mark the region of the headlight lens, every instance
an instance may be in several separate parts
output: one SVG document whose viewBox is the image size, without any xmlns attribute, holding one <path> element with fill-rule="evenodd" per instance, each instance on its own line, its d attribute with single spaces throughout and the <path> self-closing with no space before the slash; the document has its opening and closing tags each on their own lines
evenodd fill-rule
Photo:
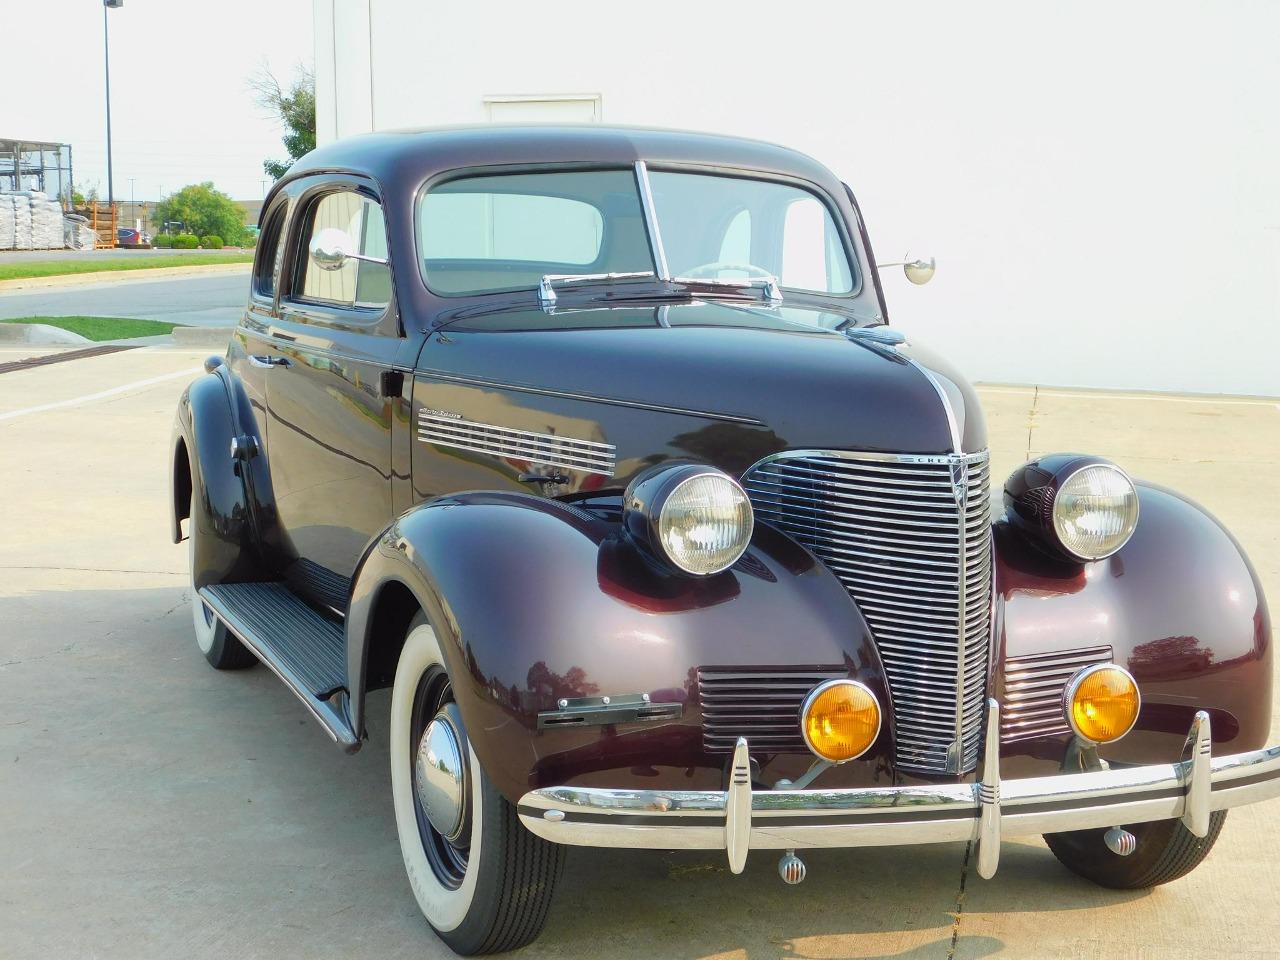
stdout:
<svg viewBox="0 0 1280 960">
<path fill-rule="evenodd" d="M 722 571 L 737 561 L 747 547 L 753 527 L 753 514 L 749 499 L 740 486 L 728 476 L 720 473 L 703 473 L 680 481 L 670 492 L 661 508 L 658 520 L 659 540 L 669 560 L 685 572 L 698 575 L 708 575 Z"/>
<path fill-rule="evenodd" d="M 862 683 L 851 680 L 831 680 L 820 685 L 807 696 L 801 711 L 801 722 L 804 739 L 812 752 L 820 758 L 836 764 L 855 759 L 872 746 L 880 731 L 881 721 L 880 707 L 873 693 Z"/>
<path fill-rule="evenodd" d="M 1064 696 L 1064 711 L 1069 725 L 1082 738 L 1093 743 L 1108 743 L 1119 739 L 1131 731 L 1137 719 L 1141 701 L 1137 685 L 1132 675 L 1122 668 L 1110 663 L 1086 668 L 1075 675 L 1069 683 Z"/>
<path fill-rule="evenodd" d="M 1103 463 L 1096 463 L 1081 468 L 1070 474 L 1060 486 L 1054 499 L 1052 518 L 1055 532 L 1063 548 L 1081 560 L 1096 560 L 1112 555 L 1128 541 L 1137 524 L 1139 507 L 1137 494 L 1131 479 L 1117 467 Z"/>
<path fill-rule="evenodd" d="M 733 565 L 744 554 L 753 533 L 754 519 L 750 499 L 735 480 L 717 469 L 693 464 L 677 464 L 654 468 L 636 477 L 625 492 L 623 524 L 628 532 L 649 554 L 686 574 L 701 576 L 716 574 Z"/>
</svg>

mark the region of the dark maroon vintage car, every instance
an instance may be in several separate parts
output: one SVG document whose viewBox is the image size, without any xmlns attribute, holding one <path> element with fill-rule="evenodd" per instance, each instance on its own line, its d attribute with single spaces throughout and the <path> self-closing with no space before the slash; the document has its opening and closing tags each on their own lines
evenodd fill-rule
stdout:
<svg viewBox="0 0 1280 960">
<path fill-rule="evenodd" d="M 724 850 L 736 874 L 752 849 L 780 851 L 783 880 L 803 880 L 802 848 L 971 841 L 981 875 L 996 871 L 1003 836 L 1042 834 L 1065 867 L 1109 887 L 1140 888 L 1180 878 L 1208 855 L 1229 808 L 1280 794 L 1280 748 L 1265 749 L 1271 709 L 1271 625 L 1257 577 L 1232 536 L 1201 508 L 1094 455 L 1061 453 L 1017 468 L 993 506 L 984 416 L 972 388 L 953 367 L 890 327 L 865 227 L 850 190 L 814 159 L 768 144 L 713 136 L 592 126 L 447 129 L 370 135 L 323 147 L 297 163 L 266 199 L 248 306 L 228 348 L 182 396 L 172 441 L 172 537 L 190 539 L 196 640 L 217 669 L 266 663 L 346 751 L 365 740 L 368 690 L 391 686 L 390 757 L 396 819 L 409 878 L 426 920 L 463 955 L 515 948 L 540 933 L 567 845 Z M 909 261 L 908 277 L 926 281 L 933 263 Z"/>
</svg>

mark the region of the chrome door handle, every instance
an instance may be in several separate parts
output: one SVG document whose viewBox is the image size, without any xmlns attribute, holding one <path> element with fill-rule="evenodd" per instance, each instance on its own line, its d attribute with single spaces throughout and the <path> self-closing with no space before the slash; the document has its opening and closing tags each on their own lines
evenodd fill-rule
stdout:
<svg viewBox="0 0 1280 960">
<path fill-rule="evenodd" d="M 289 360 L 282 356 L 271 356 L 249 355 L 249 361 L 251 365 L 260 368 L 285 367 L 289 366 Z"/>
</svg>

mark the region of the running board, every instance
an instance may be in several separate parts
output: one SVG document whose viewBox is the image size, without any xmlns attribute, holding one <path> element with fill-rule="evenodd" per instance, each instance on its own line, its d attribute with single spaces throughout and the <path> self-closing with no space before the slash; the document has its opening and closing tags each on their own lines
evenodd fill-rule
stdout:
<svg viewBox="0 0 1280 960">
<path fill-rule="evenodd" d="M 239 639 L 294 692 L 335 741 L 349 753 L 359 749 L 361 743 L 347 715 L 345 638 L 342 624 L 323 616 L 282 583 L 275 582 L 213 584 L 199 589 L 199 596 Z"/>
</svg>

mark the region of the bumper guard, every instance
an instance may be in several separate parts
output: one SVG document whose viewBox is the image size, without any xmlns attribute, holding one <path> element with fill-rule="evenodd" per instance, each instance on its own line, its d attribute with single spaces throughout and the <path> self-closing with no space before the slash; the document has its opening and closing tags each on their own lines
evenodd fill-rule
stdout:
<svg viewBox="0 0 1280 960">
<path fill-rule="evenodd" d="M 575 845 L 663 849 L 725 849 L 732 872 L 742 872 L 749 849 L 829 848 L 976 840 L 978 873 L 989 879 L 997 870 L 1002 837 L 1111 827 L 1145 821 L 1180 819 L 1197 837 L 1208 834 L 1210 812 L 1280 796 L 1280 746 L 1216 758 L 1212 757 L 1209 716 L 1201 710 L 1193 721 L 1180 762 L 1000 781 L 999 704 L 990 699 L 985 734 L 983 772 L 978 783 L 887 788 L 752 790 L 747 738 L 736 741 L 727 791 L 644 791 L 554 786 L 525 793 L 517 808 L 522 822 L 531 832 L 550 841 Z"/>
</svg>

